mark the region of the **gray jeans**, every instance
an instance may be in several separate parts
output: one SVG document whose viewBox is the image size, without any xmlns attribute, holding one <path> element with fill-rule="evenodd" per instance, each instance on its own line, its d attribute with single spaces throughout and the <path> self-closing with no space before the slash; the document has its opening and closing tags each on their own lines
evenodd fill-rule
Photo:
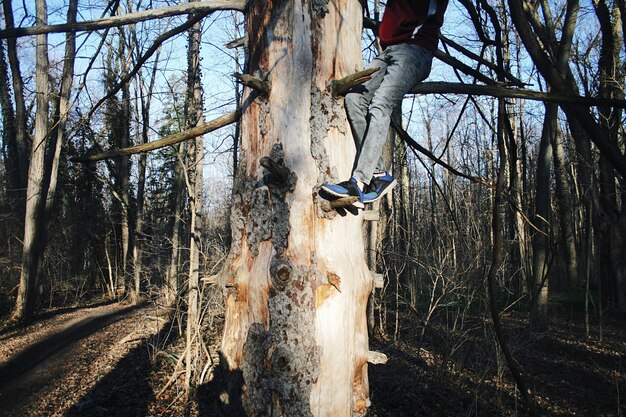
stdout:
<svg viewBox="0 0 626 417">
<path fill-rule="evenodd" d="M 383 147 L 386 141 L 392 112 L 396 106 L 400 105 L 405 94 L 414 86 L 428 77 L 431 69 L 433 54 L 421 46 L 410 44 L 391 45 L 386 49 L 368 65 L 368 68 L 380 68 L 368 81 L 353 88 L 345 97 L 345 106 L 357 151 L 352 177 L 368 185 L 375 172 L 382 172 L 387 169 L 381 156 Z"/>
</svg>

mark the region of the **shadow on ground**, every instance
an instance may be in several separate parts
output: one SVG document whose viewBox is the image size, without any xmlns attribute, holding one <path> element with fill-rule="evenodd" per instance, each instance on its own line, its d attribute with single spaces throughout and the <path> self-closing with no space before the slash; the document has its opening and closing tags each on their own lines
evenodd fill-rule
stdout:
<svg viewBox="0 0 626 417">
<path fill-rule="evenodd" d="M 498 362 L 499 352 L 489 337 L 480 337 L 479 332 L 465 334 L 464 344 L 451 356 L 444 343 L 431 343 L 447 339 L 441 335 L 429 336 L 427 331 L 427 343 L 425 351 L 437 358 L 434 364 L 431 357 L 428 364 L 420 358 L 418 338 L 409 334 L 397 343 L 376 338 L 371 339 L 371 349 L 386 353 L 390 361 L 385 365 L 369 366 L 369 375 L 371 402 L 370 417 L 386 417 L 527 416 L 518 392 L 514 392 L 514 383 L 504 361 Z M 566 416 L 577 415 L 610 417 L 623 415 L 626 410 L 626 376 L 623 371 L 626 355 L 626 340 L 622 322 L 604 321 L 604 340 L 586 338 L 581 326 L 565 322 L 555 316 L 550 324 L 551 331 L 540 335 L 529 334 L 523 320 L 508 319 L 504 321 L 507 339 L 514 350 L 514 356 L 524 371 L 524 378 L 532 391 L 537 416 Z M 445 332 L 444 327 L 437 327 L 439 333 Z"/>
<path fill-rule="evenodd" d="M 153 368 L 149 353 L 155 343 L 162 348 L 168 346 L 175 338 L 177 331 L 172 329 L 175 321 L 171 318 L 162 328 L 158 334 L 143 340 L 118 362 L 116 366 L 85 395 L 65 413 L 65 417 L 81 417 L 114 416 L 135 417 L 148 416 L 148 406 L 156 401 L 154 389 L 150 383 L 150 378 Z"/>
<path fill-rule="evenodd" d="M 241 371 L 229 371 L 225 365 L 226 361 L 220 353 L 219 361 L 220 365 L 216 368 L 212 382 L 210 382 L 199 386 L 196 391 L 196 400 L 198 404 L 199 412 L 199 417 L 247 417 L 241 401 L 243 382 L 243 376 Z"/>
<path fill-rule="evenodd" d="M 103 328 L 121 319 L 126 315 L 141 306 L 131 306 L 120 310 L 116 310 L 105 314 L 89 317 L 78 322 L 66 329 L 34 344 L 17 355 L 0 368 L 0 392 L 4 388 L 15 383 L 16 380 L 24 376 L 30 371 L 64 349 Z"/>
<path fill-rule="evenodd" d="M 33 319 L 25 323 L 15 324 L 3 324 L 2 318 L 0 321 L 0 341 L 4 340 L 13 336 L 11 333 L 16 330 L 26 328 L 26 327 L 54 317 L 58 315 L 80 310 L 100 307 L 102 306 L 114 304 L 118 302 L 116 299 L 106 299 L 92 304 L 70 307 L 57 308 L 53 310 L 45 311 L 36 315 Z"/>
</svg>

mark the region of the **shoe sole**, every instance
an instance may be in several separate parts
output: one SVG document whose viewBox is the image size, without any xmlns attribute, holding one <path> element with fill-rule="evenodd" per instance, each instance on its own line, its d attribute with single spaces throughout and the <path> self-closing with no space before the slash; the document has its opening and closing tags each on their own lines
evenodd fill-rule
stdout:
<svg viewBox="0 0 626 417">
<path fill-rule="evenodd" d="M 397 184 L 397 180 L 394 178 L 392 182 L 387 186 L 383 192 L 374 199 L 370 200 L 363 201 L 363 203 L 367 204 L 375 202 L 379 200 L 384 196 L 390 192 Z"/>
</svg>

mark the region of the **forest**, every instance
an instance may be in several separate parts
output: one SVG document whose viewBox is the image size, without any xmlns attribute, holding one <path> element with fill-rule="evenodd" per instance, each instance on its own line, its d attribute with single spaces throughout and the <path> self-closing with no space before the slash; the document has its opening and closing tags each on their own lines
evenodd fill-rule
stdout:
<svg viewBox="0 0 626 417">
<path fill-rule="evenodd" d="M 390 194 L 356 212 L 322 198 L 321 185 L 349 178 L 356 151 L 344 105 L 344 94 L 374 76 L 363 68 L 382 51 L 377 29 L 389 0 L 1 0 L 0 26 L 0 416 L 612 416 L 626 416 L 626 153 L 624 124 L 626 59 L 626 1 L 618 0 L 449 0 L 430 76 L 413 87 L 393 113 L 383 156 L 398 183 Z"/>
</svg>

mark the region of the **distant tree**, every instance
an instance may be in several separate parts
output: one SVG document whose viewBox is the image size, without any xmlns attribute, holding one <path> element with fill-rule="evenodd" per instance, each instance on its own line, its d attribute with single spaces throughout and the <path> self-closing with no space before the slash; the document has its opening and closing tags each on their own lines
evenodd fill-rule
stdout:
<svg viewBox="0 0 626 417">
<path fill-rule="evenodd" d="M 34 134 L 28 173 L 28 182 L 26 194 L 26 209 L 24 223 L 24 235 L 19 288 L 15 306 L 11 315 L 11 321 L 22 321 L 29 320 L 34 313 L 36 293 L 38 282 L 38 264 L 45 242 L 41 241 L 46 193 L 45 164 L 45 158 L 48 144 L 49 100 L 49 69 L 47 35 L 37 35 L 36 60 L 37 66 L 36 75 L 37 102 L 35 120 L 35 134 Z M 38 24 L 43 25 L 47 24 L 47 9 L 45 0 L 36 0 L 36 15 Z"/>
<path fill-rule="evenodd" d="M 11 125 L 11 115 L 6 121 L 5 126 L 9 127 L 13 126 L 14 132 L 14 140 L 9 141 L 7 145 L 12 149 L 12 153 L 15 159 L 16 173 L 16 183 L 12 185 L 12 190 L 21 190 L 26 189 L 29 158 L 29 138 L 27 132 L 27 115 L 24 88 L 24 83 L 19 63 L 17 47 L 17 41 L 14 37 L 6 39 L 7 47 L 7 53 L 11 75 L 13 91 L 13 98 L 15 102 L 14 121 Z M 5 0 L 3 3 L 3 9 L 6 28 L 12 28 L 15 26 L 14 22 L 12 0 Z M 20 204 L 21 210 L 18 211 L 21 217 L 24 205 Z M 4 106 L 9 102 L 3 102 Z M 4 61 L 4 56 L 0 57 Z"/>
<path fill-rule="evenodd" d="M 198 375 L 194 375 L 199 368 L 198 364 L 200 348 L 200 288 L 201 266 L 200 259 L 202 244 L 203 181 L 204 157 L 203 137 L 198 135 L 190 146 L 187 159 L 186 173 L 189 201 L 190 220 L 189 227 L 190 236 L 189 247 L 189 267 L 187 285 L 187 315 L 186 338 L 186 362 L 185 385 L 188 387 L 193 384 L 192 378 L 198 379 Z M 201 23 L 197 22 L 189 30 L 188 50 L 187 55 L 188 62 L 187 71 L 187 93 L 185 103 L 186 128 L 189 129 L 203 123 L 203 97 L 201 83 L 200 54 L 201 37 L 202 37 Z"/>
</svg>

